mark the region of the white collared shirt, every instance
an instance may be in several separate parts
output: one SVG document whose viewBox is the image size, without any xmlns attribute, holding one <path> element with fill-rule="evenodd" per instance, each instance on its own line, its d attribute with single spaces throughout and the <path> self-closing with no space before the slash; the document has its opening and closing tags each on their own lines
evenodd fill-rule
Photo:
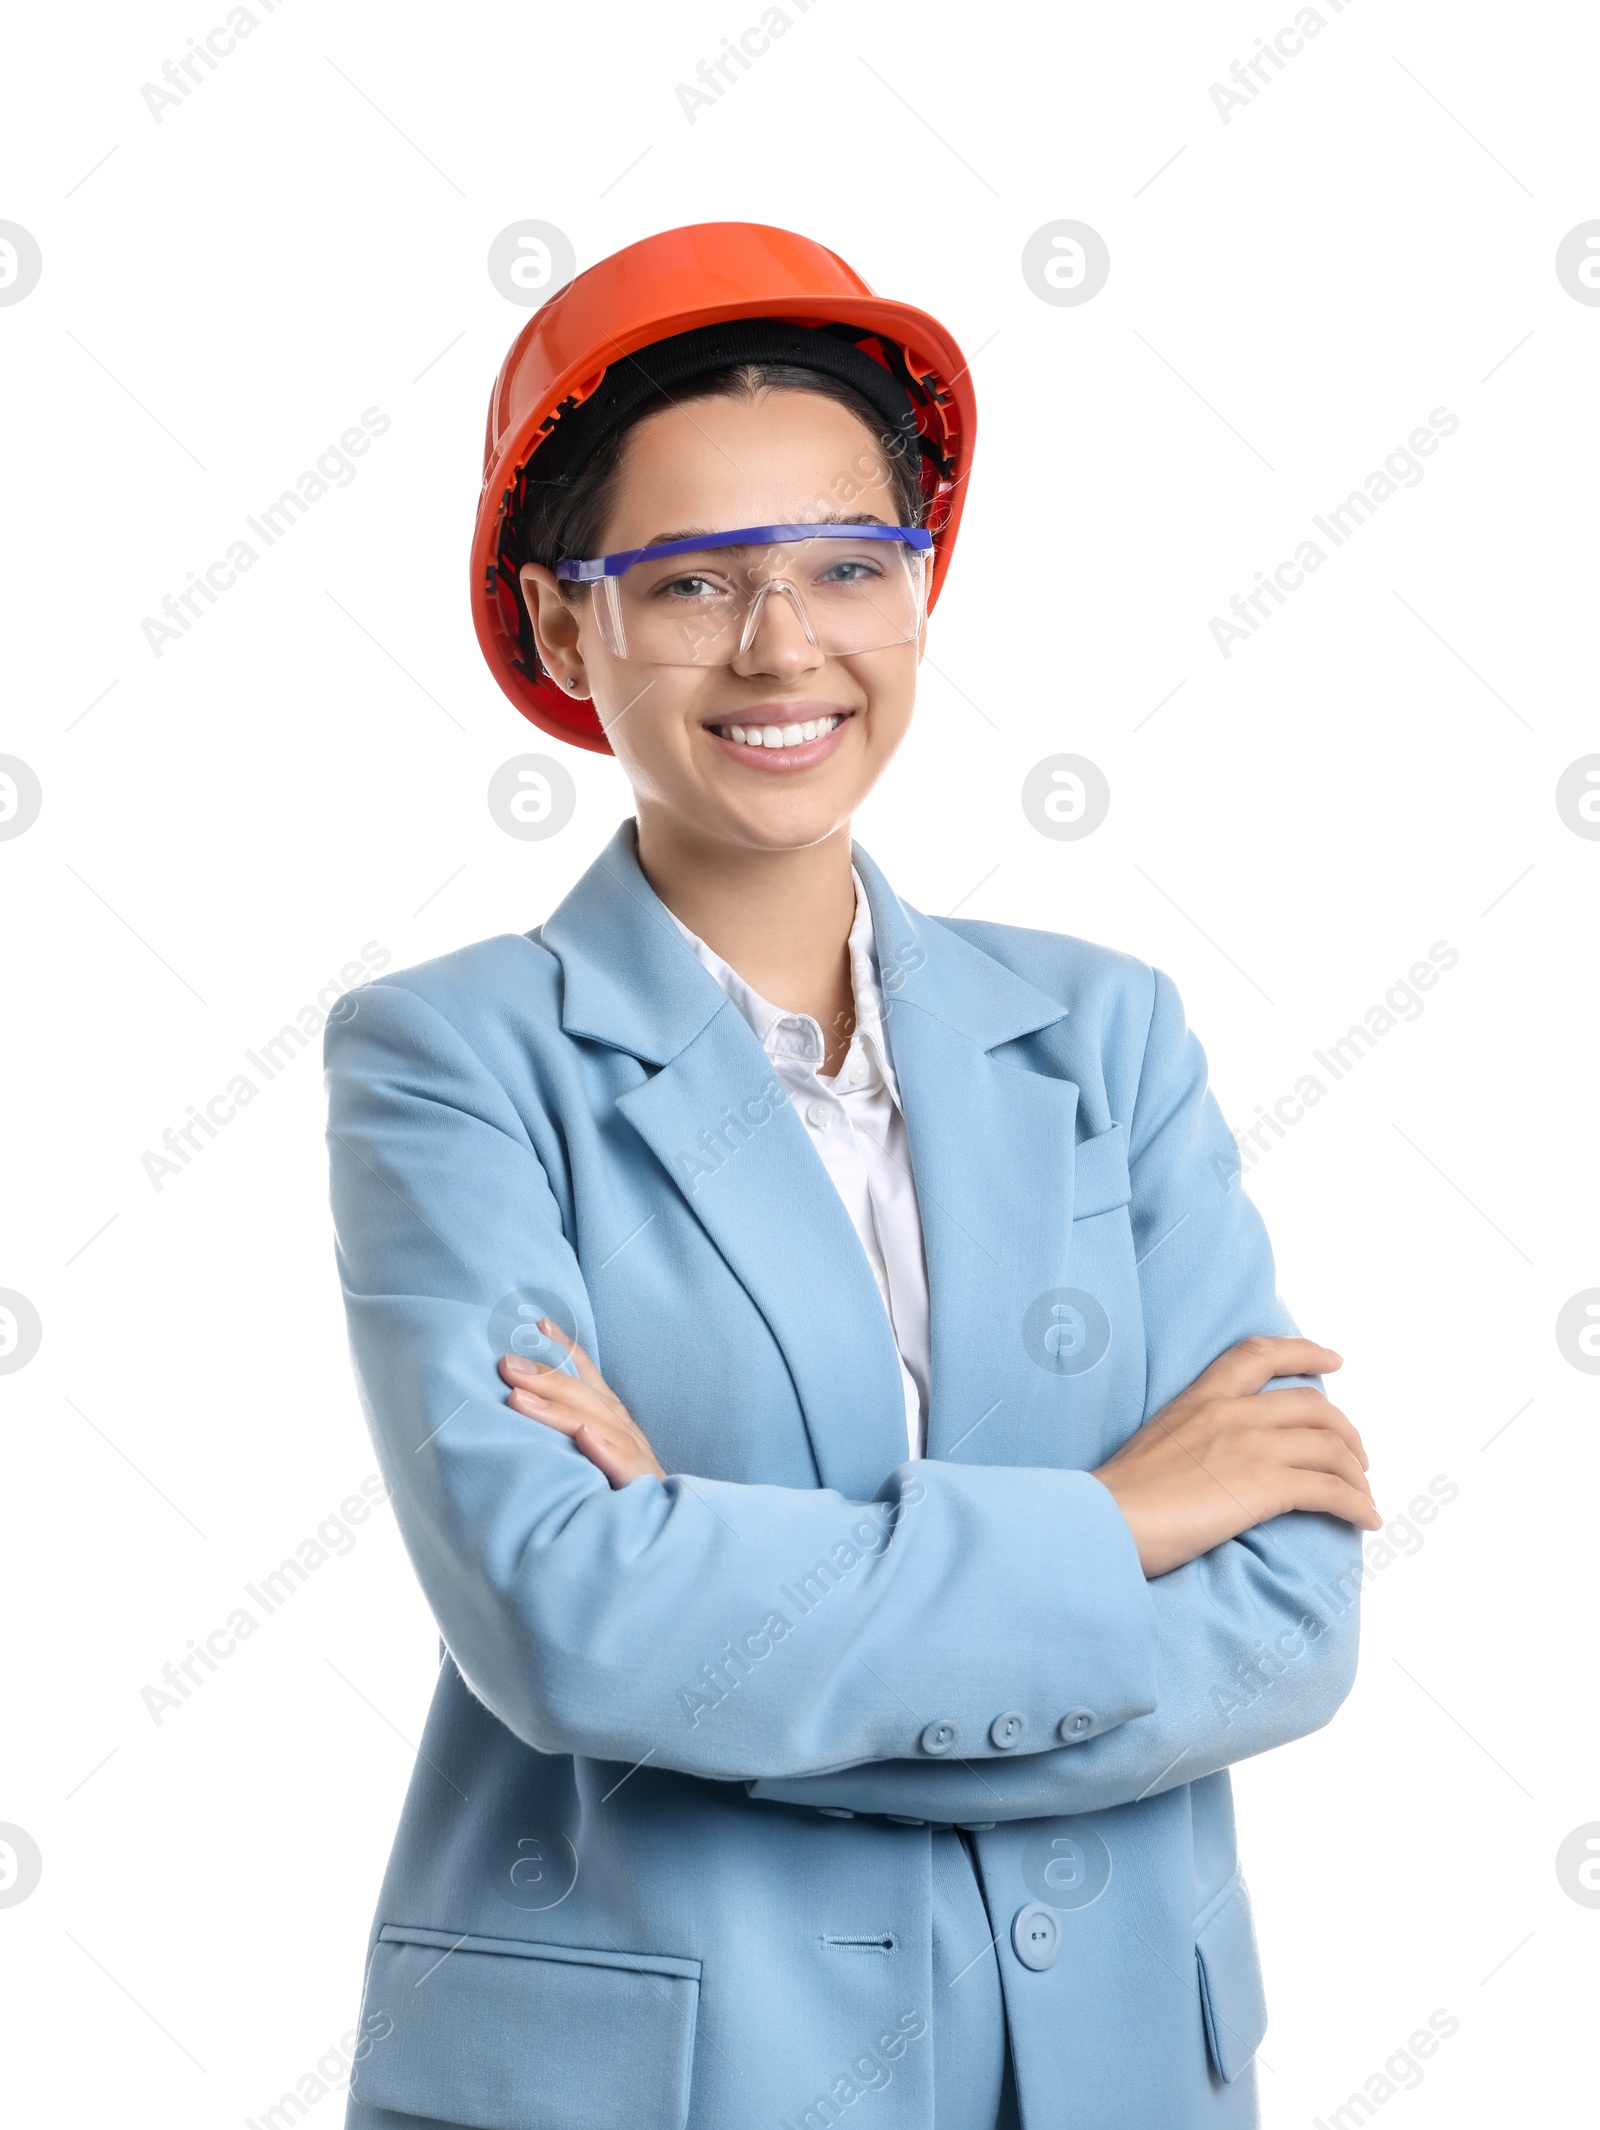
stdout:
<svg viewBox="0 0 1600 2130">
<path fill-rule="evenodd" d="M 853 871 L 857 907 L 848 943 L 856 1024 L 847 1053 L 832 1080 L 821 1075 L 827 1047 L 821 1025 L 809 1014 L 786 1011 L 763 999 L 723 960 L 674 916 L 685 940 L 752 1029 L 768 1055 L 852 1221 L 883 1300 L 900 1359 L 910 1456 L 925 1455 L 930 1366 L 929 1295 L 922 1227 L 900 1097 L 892 1063 L 870 909 L 860 876 Z"/>
</svg>

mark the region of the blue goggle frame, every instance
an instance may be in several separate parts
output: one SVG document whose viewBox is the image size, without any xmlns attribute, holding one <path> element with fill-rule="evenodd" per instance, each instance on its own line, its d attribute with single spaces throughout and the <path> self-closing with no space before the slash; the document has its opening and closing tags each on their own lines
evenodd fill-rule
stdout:
<svg viewBox="0 0 1600 2130">
<path fill-rule="evenodd" d="M 914 527 L 828 522 L 816 524 L 754 527 L 637 548 L 587 560 L 562 560 L 554 568 L 559 580 L 586 582 L 619 576 L 643 559 L 663 559 L 733 546 L 792 544 L 820 538 L 896 541 L 919 553 L 931 550 L 934 541 L 930 532 Z"/>
</svg>

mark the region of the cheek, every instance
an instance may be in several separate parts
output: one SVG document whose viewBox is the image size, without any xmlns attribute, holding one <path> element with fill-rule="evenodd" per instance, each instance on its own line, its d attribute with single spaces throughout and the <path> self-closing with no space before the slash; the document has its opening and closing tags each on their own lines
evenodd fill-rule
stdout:
<svg viewBox="0 0 1600 2130">
<path fill-rule="evenodd" d="M 868 723 L 874 755 L 886 755 L 898 747 L 909 729 L 914 711 L 921 652 L 921 645 L 908 645 L 875 655 L 871 661 L 861 660 L 859 678 L 868 696 Z"/>
<path fill-rule="evenodd" d="M 705 677 L 691 669 L 650 669 L 609 660 L 605 667 L 589 667 L 596 708 L 614 753 L 632 788 L 646 796 L 666 798 L 685 789 L 691 774 L 692 726 L 698 722 L 697 709 L 705 689 Z"/>
</svg>

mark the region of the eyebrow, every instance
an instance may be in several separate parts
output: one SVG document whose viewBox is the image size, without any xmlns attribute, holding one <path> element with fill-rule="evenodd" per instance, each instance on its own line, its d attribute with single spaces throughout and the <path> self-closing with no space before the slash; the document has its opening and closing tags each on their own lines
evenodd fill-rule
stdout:
<svg viewBox="0 0 1600 2130">
<path fill-rule="evenodd" d="M 862 525 L 881 525 L 890 522 L 871 512 L 847 514 L 838 512 L 831 512 L 824 516 L 803 521 L 810 524 Z M 656 534 L 644 545 L 655 546 L 671 544 L 682 540 L 715 536 L 715 529 L 703 526 L 692 526 L 685 528 Z M 798 523 L 802 521 L 791 520 L 785 522 Z"/>
</svg>

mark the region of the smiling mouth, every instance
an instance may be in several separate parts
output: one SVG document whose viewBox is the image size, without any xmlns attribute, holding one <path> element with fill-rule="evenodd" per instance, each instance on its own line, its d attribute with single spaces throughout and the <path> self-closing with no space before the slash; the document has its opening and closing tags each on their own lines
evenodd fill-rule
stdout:
<svg viewBox="0 0 1600 2130">
<path fill-rule="evenodd" d="M 785 723 L 746 724 L 731 720 L 709 726 L 710 731 L 736 745 L 773 751 L 796 747 L 827 736 L 844 722 L 845 713 L 836 713 L 822 717 Z"/>
</svg>

